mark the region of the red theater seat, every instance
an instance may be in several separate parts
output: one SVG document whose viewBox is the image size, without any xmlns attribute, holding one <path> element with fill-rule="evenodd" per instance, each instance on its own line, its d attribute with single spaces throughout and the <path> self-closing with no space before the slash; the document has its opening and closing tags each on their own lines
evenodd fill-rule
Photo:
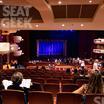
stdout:
<svg viewBox="0 0 104 104">
<path fill-rule="evenodd" d="M 87 94 L 85 98 L 87 99 L 85 100 L 86 104 L 104 104 L 104 94 Z"/>
<path fill-rule="evenodd" d="M 29 92 L 28 98 L 29 104 L 53 104 L 53 97 L 51 93 L 47 92 L 39 92 L 31 91 L 33 92 Z"/>
<path fill-rule="evenodd" d="M 50 92 L 56 95 L 60 90 L 59 89 L 59 84 L 44 84 L 43 88 L 45 92 L 46 91 Z"/>
<path fill-rule="evenodd" d="M 70 93 L 64 92 L 66 93 L 58 93 L 57 96 L 56 100 L 56 104 L 82 104 L 82 95 L 78 94 Z"/>
<path fill-rule="evenodd" d="M 62 92 L 72 92 L 79 88 L 77 84 L 63 84 L 62 87 Z"/>
<path fill-rule="evenodd" d="M 2 100 L 2 104 L 24 104 L 24 92 L 20 91 L 12 90 L 3 90 L 5 91 L 1 91 Z"/>
</svg>

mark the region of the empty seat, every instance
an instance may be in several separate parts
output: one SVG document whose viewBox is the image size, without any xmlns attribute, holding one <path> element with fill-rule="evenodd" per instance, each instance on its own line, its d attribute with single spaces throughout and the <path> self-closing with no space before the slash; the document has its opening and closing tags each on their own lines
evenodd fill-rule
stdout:
<svg viewBox="0 0 104 104">
<path fill-rule="evenodd" d="M 46 82 L 47 83 L 59 84 L 60 80 L 59 79 L 51 78 L 49 79 L 47 79 Z"/>
<path fill-rule="evenodd" d="M 76 80 L 76 84 L 78 84 L 80 86 L 84 84 L 86 84 L 90 81 L 87 79 L 78 79 Z"/>
<path fill-rule="evenodd" d="M 69 84 L 73 83 L 73 79 L 62 79 L 61 83 L 64 84 Z"/>
<path fill-rule="evenodd" d="M 43 87 L 40 83 L 34 82 L 33 81 L 32 85 L 31 85 L 29 90 L 32 91 L 42 91 L 43 89 Z"/>
<path fill-rule="evenodd" d="M 44 79 L 42 78 L 32 78 L 32 82 L 43 83 L 44 83 Z"/>
<path fill-rule="evenodd" d="M 58 93 L 60 91 L 59 88 L 59 84 L 44 84 L 43 88 L 44 90 L 45 91 L 50 92 L 54 94 Z"/>
<path fill-rule="evenodd" d="M 61 90 L 62 88 L 62 92 L 72 92 L 80 87 L 76 84 L 63 84 Z"/>
<path fill-rule="evenodd" d="M 24 92 L 20 91 L 12 90 L 3 90 L 2 92 L 1 90 L 2 102 L 4 104 L 24 104 Z"/>
<path fill-rule="evenodd" d="M 78 94 L 71 93 L 65 92 L 63 93 L 58 93 L 56 99 L 56 104 L 82 104 L 82 95 Z"/>
<path fill-rule="evenodd" d="M 31 91 L 33 92 L 29 92 L 28 99 L 29 104 L 53 104 L 53 97 L 51 93 L 47 92 L 41 92 Z"/>
<path fill-rule="evenodd" d="M 104 104 L 104 94 L 87 94 L 85 98 L 87 98 L 85 100 L 86 104 Z"/>
</svg>

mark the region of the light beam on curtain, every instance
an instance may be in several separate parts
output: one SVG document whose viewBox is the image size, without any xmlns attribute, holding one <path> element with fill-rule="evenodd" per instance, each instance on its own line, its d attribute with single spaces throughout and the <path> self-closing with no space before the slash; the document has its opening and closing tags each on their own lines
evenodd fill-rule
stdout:
<svg viewBox="0 0 104 104">
<path fill-rule="evenodd" d="M 54 56 L 60 55 L 64 56 L 65 52 L 65 41 L 63 40 L 38 40 L 37 45 L 38 48 L 37 51 L 38 56 L 44 55 L 47 56 L 47 55 L 49 56 L 56 55 Z"/>
</svg>

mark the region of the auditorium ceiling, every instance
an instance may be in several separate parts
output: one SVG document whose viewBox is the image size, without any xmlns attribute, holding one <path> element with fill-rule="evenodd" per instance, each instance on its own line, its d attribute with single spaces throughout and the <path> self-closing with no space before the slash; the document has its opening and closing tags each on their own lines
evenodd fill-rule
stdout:
<svg viewBox="0 0 104 104">
<path fill-rule="evenodd" d="M 9 29 L 18 29 L 41 30 L 104 30 L 104 0 L 2 0 L 2 1 L 0 0 L 0 20 L 1 20 L 6 17 L 3 14 L 3 7 L 8 5 L 11 6 L 22 7 L 24 6 L 29 7 L 29 14 L 28 18 L 32 18 L 32 19 L 30 23 L 31 24 L 31 28 L 17 27 L 9 27 Z M 5 24 L 3 24 L 0 28 L 5 29 Z M 16 18 L 23 17 L 18 15 Z M 16 9 L 17 11 L 15 12 L 18 12 L 18 8 Z"/>
</svg>

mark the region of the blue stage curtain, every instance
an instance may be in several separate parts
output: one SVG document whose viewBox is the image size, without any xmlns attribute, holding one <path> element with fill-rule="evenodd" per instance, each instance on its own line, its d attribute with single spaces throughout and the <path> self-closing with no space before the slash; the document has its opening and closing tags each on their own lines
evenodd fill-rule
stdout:
<svg viewBox="0 0 104 104">
<path fill-rule="evenodd" d="M 43 55 L 50 55 L 48 56 L 57 55 L 64 55 L 65 51 L 65 41 L 61 40 L 49 40 L 51 41 L 47 40 L 39 40 L 38 43 L 38 53 L 37 51 L 38 56 Z"/>
</svg>

